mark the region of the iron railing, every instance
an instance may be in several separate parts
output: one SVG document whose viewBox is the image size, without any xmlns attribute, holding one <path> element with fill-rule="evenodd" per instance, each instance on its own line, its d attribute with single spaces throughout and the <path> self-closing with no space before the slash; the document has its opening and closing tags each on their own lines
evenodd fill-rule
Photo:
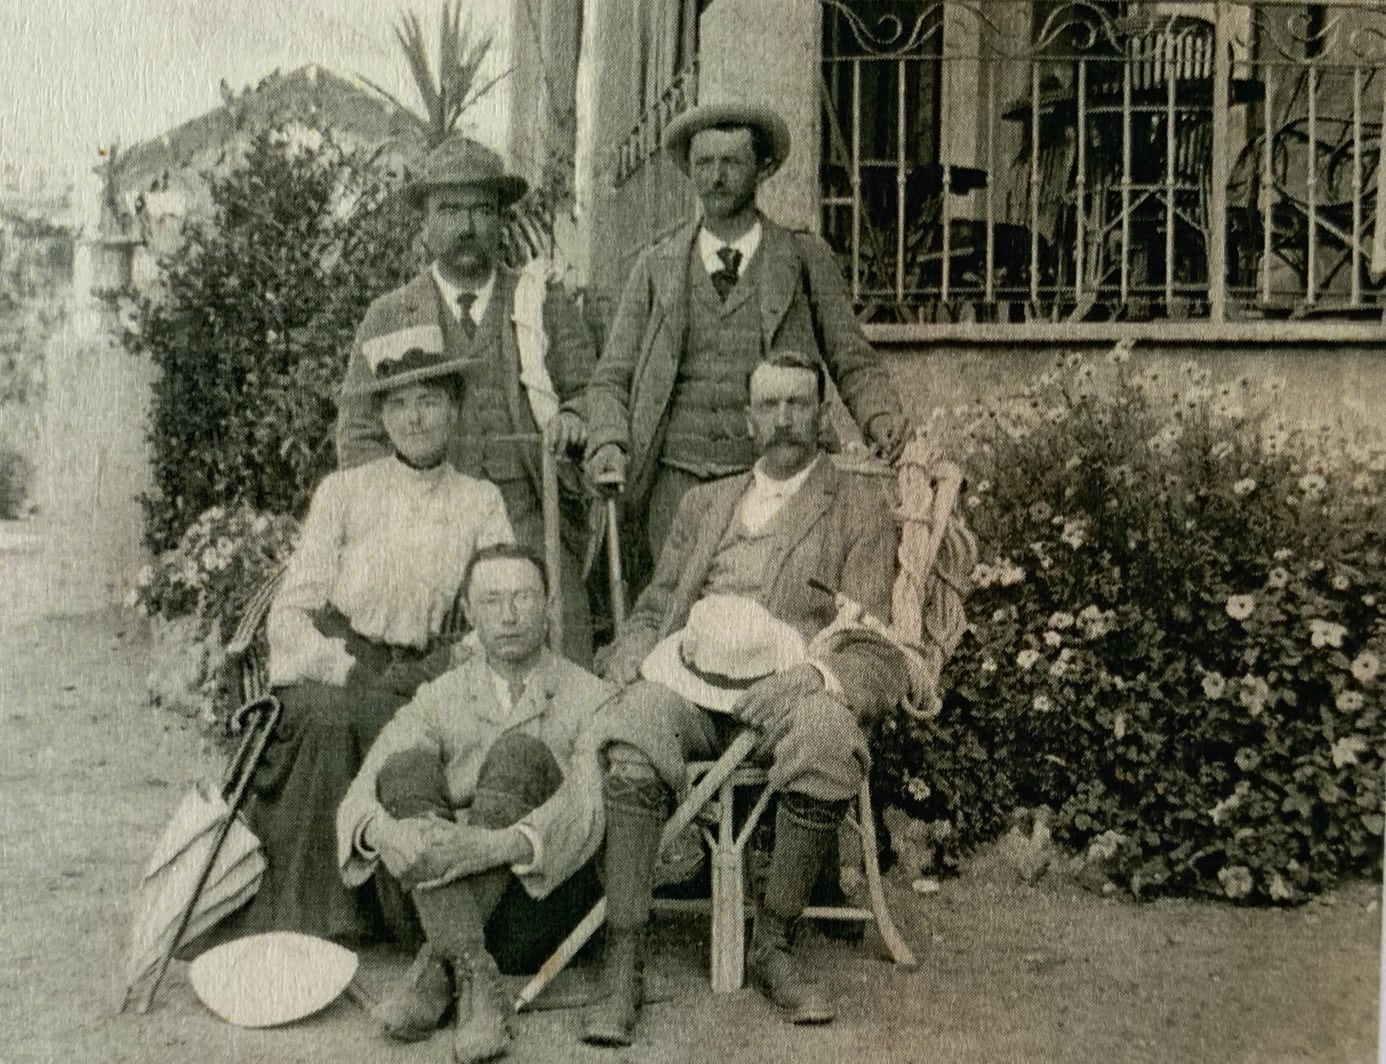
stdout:
<svg viewBox="0 0 1386 1064">
<path fill-rule="evenodd" d="M 602 237 L 604 246 L 601 257 L 611 265 L 613 290 L 618 290 L 642 248 L 664 237 L 694 216 L 695 200 L 685 177 L 661 151 L 662 135 L 668 123 L 696 102 L 698 75 L 697 64 L 694 58 L 675 74 L 654 102 L 642 109 L 627 135 L 611 149 L 612 193 Z"/>
<path fill-rule="evenodd" d="M 1386 160 L 1380 148 L 1386 113 L 1386 4 L 1367 0 L 1163 0 L 1157 3 L 1114 0 L 824 0 L 822 184 L 824 233 L 839 252 L 856 301 L 870 321 L 904 323 L 968 320 L 1019 323 L 1180 319 L 1216 323 L 1335 316 L 1381 318 L 1386 296 L 1386 218 L 1377 219 L 1378 195 L 1386 196 Z"/>
</svg>

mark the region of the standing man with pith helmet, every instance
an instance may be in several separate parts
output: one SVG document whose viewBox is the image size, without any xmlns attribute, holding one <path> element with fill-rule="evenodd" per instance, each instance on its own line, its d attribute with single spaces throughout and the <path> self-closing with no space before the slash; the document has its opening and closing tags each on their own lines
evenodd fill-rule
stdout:
<svg viewBox="0 0 1386 1064">
<path fill-rule="evenodd" d="M 373 301 L 357 334 L 348 365 L 348 383 L 367 372 L 362 346 L 375 336 L 412 329 L 441 338 L 448 357 L 467 361 L 463 406 L 448 451 L 449 462 L 460 471 L 499 486 L 518 543 L 542 551 L 544 541 L 537 447 L 527 438 L 547 430 L 555 448 L 581 448 L 585 439 L 581 424 L 551 425 L 560 404 L 580 393 L 596 359 L 591 337 L 573 300 L 543 277 L 541 262 L 516 272 L 501 262 L 502 213 L 527 191 L 523 179 L 506 173 L 500 157 L 476 141 L 454 134 L 431 151 L 409 192 L 424 209 L 422 241 L 432 260 L 411 282 Z M 579 560 L 584 524 L 576 491 L 564 496 L 564 546 L 559 584 L 562 593 L 564 646 L 558 649 L 580 664 L 591 663 L 591 618 Z M 345 398 L 338 409 L 337 436 L 339 466 L 346 469 L 391 452 L 377 414 L 368 403 Z"/>
<path fill-rule="evenodd" d="M 587 424 L 586 467 L 597 483 L 624 484 L 628 514 L 644 515 L 651 558 L 658 558 L 681 497 L 693 485 L 750 469 L 758 457 L 744 429 L 748 374 L 772 348 L 810 352 L 823 362 L 865 439 L 889 460 L 899 456 L 909 429 L 889 375 L 865 339 L 831 250 L 821 237 L 780 227 L 756 208 L 757 191 L 790 154 L 790 134 L 784 119 L 769 107 L 731 103 L 697 106 L 677 118 L 665 131 L 663 145 L 694 185 L 702 205 L 702 217 L 641 253 L 620 299 L 602 356 L 580 401 L 562 416 L 566 432 L 580 414 Z"/>
</svg>

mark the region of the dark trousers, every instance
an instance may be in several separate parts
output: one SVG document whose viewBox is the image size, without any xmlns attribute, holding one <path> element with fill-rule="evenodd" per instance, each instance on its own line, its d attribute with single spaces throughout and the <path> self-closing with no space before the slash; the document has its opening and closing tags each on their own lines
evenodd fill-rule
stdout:
<svg viewBox="0 0 1386 1064">
<path fill-rule="evenodd" d="M 707 481 L 687 471 L 666 465 L 661 465 L 652 486 L 647 506 L 646 529 L 651 569 L 658 560 L 664 542 L 667 537 L 683 495 L 691 488 Z"/>
<path fill-rule="evenodd" d="M 550 955 L 602 893 L 594 868 L 589 864 L 542 900 L 532 899 L 506 867 L 465 878 L 461 883 L 414 893 L 414 909 L 424 937 L 446 954 L 454 937 L 469 934 L 464 924 L 479 917 L 483 921 L 485 944 L 503 973 L 532 972 Z M 448 820 L 464 819 L 467 824 L 490 828 L 508 827 L 551 796 L 562 781 L 562 773 L 550 750 L 536 737 L 511 731 L 495 741 L 481 767 L 473 800 L 467 809 L 453 810 L 443 763 L 435 754 L 423 750 L 404 751 L 386 760 L 377 777 L 377 797 L 387 812 L 395 818 L 426 816 L 431 813 Z M 398 883 L 382 868 L 376 875 L 400 894 Z"/>
<path fill-rule="evenodd" d="M 336 809 L 379 732 L 422 682 L 440 675 L 447 665 L 446 647 L 432 653 L 375 642 L 355 632 L 340 612 L 327 606 L 314 619 L 324 636 L 346 639 L 346 650 L 357 660 L 343 687 L 307 681 L 276 689 L 284 712 L 252 782 L 246 820 L 263 845 L 268 867 L 255 898 L 221 929 L 224 938 L 275 930 L 296 931 L 355 945 L 380 937 L 383 927 L 372 888 L 348 889 L 341 880 L 336 849 Z"/>
</svg>

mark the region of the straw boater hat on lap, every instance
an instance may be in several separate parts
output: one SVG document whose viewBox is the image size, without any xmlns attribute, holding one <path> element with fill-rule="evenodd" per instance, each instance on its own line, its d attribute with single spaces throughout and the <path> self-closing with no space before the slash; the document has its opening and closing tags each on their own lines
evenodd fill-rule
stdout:
<svg viewBox="0 0 1386 1064">
<path fill-rule="evenodd" d="M 432 189 L 462 185 L 476 185 L 494 189 L 498 196 L 500 208 L 504 210 L 522 197 L 529 187 L 521 177 L 506 173 L 503 161 L 498 154 L 471 138 L 454 133 L 431 150 L 424 159 L 420 173 L 407 185 L 407 194 L 417 203 L 422 203 L 426 193 Z"/>
<path fill-rule="evenodd" d="M 640 669 L 645 679 L 658 682 L 702 708 L 726 712 L 759 680 L 804 662 L 806 653 L 804 638 L 792 627 L 776 618 L 757 602 L 740 596 L 710 595 L 692 606 L 685 627 L 662 640 L 645 659 Z"/>
<path fill-rule="evenodd" d="M 742 101 L 726 101 L 700 104 L 680 114 L 665 128 L 662 140 L 663 146 L 680 168 L 687 174 L 690 142 L 696 133 L 706 129 L 727 126 L 747 126 L 761 131 L 770 147 L 770 174 L 778 170 L 790 153 L 791 137 L 788 125 L 782 116 L 768 105 Z"/>
</svg>

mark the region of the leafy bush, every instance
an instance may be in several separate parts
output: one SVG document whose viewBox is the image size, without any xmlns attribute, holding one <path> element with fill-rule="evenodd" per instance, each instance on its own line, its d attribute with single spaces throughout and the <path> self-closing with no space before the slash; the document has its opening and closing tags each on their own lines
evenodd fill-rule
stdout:
<svg viewBox="0 0 1386 1064">
<path fill-rule="evenodd" d="M 369 158 L 343 148 L 321 131 L 295 127 L 253 134 L 241 157 L 207 175 L 212 216 L 186 223 L 180 251 L 162 260 L 159 289 L 143 295 L 131 313 L 126 346 L 151 358 L 161 373 L 153 388 L 150 427 L 153 490 L 143 499 L 146 543 L 156 552 L 171 549 L 196 516 L 214 506 L 243 506 L 276 513 L 301 513 L 319 479 L 333 467 L 334 398 L 354 331 L 371 299 L 403 282 L 416 266 L 412 245 L 418 221 Z"/>
<path fill-rule="evenodd" d="M 164 622 L 148 684 L 152 701 L 199 718 L 210 727 L 221 721 L 232 697 L 222 670 L 225 660 L 224 645 L 234 630 L 249 598 L 288 558 L 295 545 L 299 527 L 291 517 L 258 513 L 245 507 L 230 510 L 217 506 L 202 514 L 186 531 L 176 546 L 141 571 L 126 604 Z"/>
<path fill-rule="evenodd" d="M 217 629 L 228 634 L 233 630 L 246 602 L 256 589 L 288 559 L 297 540 L 298 524 L 290 517 L 255 512 L 243 507 L 231 510 L 218 506 L 202 514 L 186 531 L 176 546 L 141 571 L 128 603 L 147 615 L 169 620 L 190 616 L 197 618 L 200 636 Z"/>
<path fill-rule="evenodd" d="M 1386 447 L 1345 425 L 1314 431 L 1291 428 L 1275 417 L 1276 387 L 1262 394 L 1246 380 L 1216 387 L 1199 365 L 1135 373 L 1120 346 L 1106 363 L 1070 355 L 1016 400 L 969 409 L 964 448 L 975 487 L 967 511 L 985 550 L 968 608 L 975 625 L 948 666 L 948 703 L 938 723 L 889 725 L 910 731 L 882 768 L 907 811 L 960 824 L 960 844 L 977 839 L 1016 803 L 1056 808 L 1055 836 L 1076 849 L 1100 841 L 1109 869 L 1137 894 L 1208 892 L 1235 899 L 1293 901 L 1348 874 L 1380 867 L 1385 739 L 1382 663 L 1386 641 Z"/>
</svg>

